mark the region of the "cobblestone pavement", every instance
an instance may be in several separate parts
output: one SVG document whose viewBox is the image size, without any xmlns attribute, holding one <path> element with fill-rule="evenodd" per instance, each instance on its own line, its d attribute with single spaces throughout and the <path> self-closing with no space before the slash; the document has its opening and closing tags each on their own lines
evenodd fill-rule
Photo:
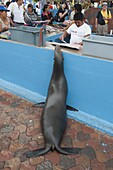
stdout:
<svg viewBox="0 0 113 170">
<path fill-rule="evenodd" d="M 36 149 L 44 146 L 43 134 L 42 136 L 40 125 L 40 117 L 42 109 L 38 108 L 33 108 L 31 103 L 21 98 L 11 94 L 11 93 L 0 90 L 0 170 L 113 170 L 113 138 L 105 134 L 95 130 L 83 124 L 71 119 L 68 120 L 67 128 L 62 141 L 61 145 L 68 147 L 78 147 L 82 148 L 81 154 L 75 155 L 65 155 L 57 153 L 56 151 L 47 153 L 46 155 L 35 158 L 31 158 L 29 159 L 22 155 L 27 151 Z"/>
</svg>

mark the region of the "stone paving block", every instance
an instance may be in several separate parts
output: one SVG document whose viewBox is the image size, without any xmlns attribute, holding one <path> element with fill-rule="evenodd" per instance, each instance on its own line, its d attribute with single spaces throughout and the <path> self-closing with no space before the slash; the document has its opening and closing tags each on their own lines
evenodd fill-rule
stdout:
<svg viewBox="0 0 113 170">
<path fill-rule="evenodd" d="M 99 162 L 103 162 L 103 163 L 109 160 L 110 158 L 109 154 L 106 152 L 103 151 L 105 150 L 97 150 L 96 153 L 96 157 Z"/>
<path fill-rule="evenodd" d="M 13 142 L 12 140 L 9 148 L 9 151 L 14 152 L 15 152 L 23 148 L 24 145 L 19 143 L 18 141 Z"/>
<path fill-rule="evenodd" d="M 11 140 L 15 141 L 14 140 L 18 139 L 18 138 L 20 134 L 20 132 L 16 130 L 13 131 L 8 134 L 8 137 L 12 138 L 11 139 Z"/>
<path fill-rule="evenodd" d="M 15 131 L 19 131 L 21 133 L 25 132 L 27 127 L 26 126 L 26 125 L 21 124 L 15 127 Z"/>
<path fill-rule="evenodd" d="M 24 148 L 28 148 L 30 150 L 36 150 L 38 148 L 38 144 L 37 141 L 31 141 L 27 143 L 24 145 Z"/>
<path fill-rule="evenodd" d="M 1 127 L 0 132 L 3 133 L 8 133 L 14 130 L 14 126 L 6 124 L 5 124 Z"/>
<path fill-rule="evenodd" d="M 6 137 L 2 137 L 0 140 L 0 145 L 2 150 L 8 150 L 9 147 L 11 142 L 10 138 Z"/>
<path fill-rule="evenodd" d="M 76 166 L 76 162 L 74 158 L 72 159 L 71 159 L 64 155 L 61 155 L 60 158 L 60 165 L 63 169 L 67 170 L 73 167 L 74 166 Z"/>
<path fill-rule="evenodd" d="M 35 158 L 30 158 L 29 162 L 30 162 L 31 165 L 36 165 L 41 163 L 44 162 L 44 156 L 40 156 Z"/>
<path fill-rule="evenodd" d="M 95 139 L 99 141 L 100 143 L 103 139 L 103 138 L 102 134 L 98 131 L 97 132 L 94 128 L 94 132 L 90 134 L 90 138 L 93 139 Z"/>
<path fill-rule="evenodd" d="M 66 135 L 65 138 L 62 139 L 61 146 L 67 147 L 65 146 L 69 147 L 72 147 L 72 141 L 71 137 Z"/>
<path fill-rule="evenodd" d="M 72 145 L 73 147 L 82 148 L 86 146 L 86 141 L 81 142 L 76 140 L 74 140 L 73 142 L 72 140 Z"/>
<path fill-rule="evenodd" d="M 29 150 L 27 149 L 23 148 L 21 149 L 17 151 L 16 151 L 14 156 L 15 158 L 19 158 L 21 162 L 21 163 L 26 161 L 28 159 L 24 156 L 24 152 L 25 153 Z"/>
<path fill-rule="evenodd" d="M 29 161 L 26 161 L 22 163 L 19 170 L 35 170 L 36 168 L 36 166 L 33 166 L 29 164 Z"/>
<path fill-rule="evenodd" d="M 96 156 L 94 149 L 90 146 L 86 146 L 86 147 L 82 149 L 81 154 L 84 154 L 88 156 L 91 161 L 93 159 L 97 157 Z"/>
<path fill-rule="evenodd" d="M 74 130 L 76 129 L 69 129 L 67 133 L 67 136 L 68 134 L 71 138 L 72 139 L 76 139 L 77 137 L 77 131 Z"/>
<path fill-rule="evenodd" d="M 6 161 L 11 159 L 12 157 L 13 159 L 14 154 L 12 152 L 3 150 L 0 152 L 0 161 Z"/>
<path fill-rule="evenodd" d="M 82 129 L 83 133 L 88 134 L 90 134 L 94 132 L 94 129 L 93 129 L 88 126 L 86 126 L 82 125 Z"/>
<path fill-rule="evenodd" d="M 32 140 L 33 140 L 37 141 L 38 145 L 43 144 L 44 144 L 44 138 L 42 134 L 43 133 L 39 133 L 37 134 L 33 136 L 32 135 Z"/>
<path fill-rule="evenodd" d="M 18 170 L 19 166 L 20 168 L 21 162 L 19 158 L 13 158 L 7 161 L 6 162 L 4 167 L 6 168 L 9 167 L 12 169 L 13 169 L 17 170 L 16 169 Z"/>
<path fill-rule="evenodd" d="M 112 168 L 113 170 L 113 158 L 111 159 L 110 159 L 106 162 L 106 166 L 108 170 Z"/>
<path fill-rule="evenodd" d="M 92 170 L 107 170 L 106 165 L 106 164 L 98 162 L 97 159 L 93 159 L 92 161 L 91 159 L 91 164 Z"/>
<path fill-rule="evenodd" d="M 80 165 L 78 165 L 76 166 L 69 169 L 71 170 L 85 170 L 85 168 Z"/>
<path fill-rule="evenodd" d="M 80 155 L 80 156 L 76 158 L 76 165 L 81 165 L 85 170 L 89 168 L 91 168 L 90 161 L 89 157 L 85 155 Z"/>
<path fill-rule="evenodd" d="M 55 151 L 53 152 L 50 151 L 49 153 L 45 155 L 45 160 L 51 160 L 52 164 L 55 165 L 59 164 L 60 160 L 59 153 Z"/>
<path fill-rule="evenodd" d="M 89 139 L 86 143 L 87 146 L 90 146 L 95 150 L 99 149 L 100 146 L 97 140 L 93 139 Z"/>
<path fill-rule="evenodd" d="M 36 170 L 53 170 L 53 166 L 51 162 L 49 161 L 46 161 L 42 162 L 42 163 L 37 165 Z"/>
<path fill-rule="evenodd" d="M 32 127 L 27 128 L 27 133 L 26 131 L 27 136 L 33 136 L 37 134 L 37 130 L 35 129 L 33 128 L 35 127 L 30 126 Z"/>
<path fill-rule="evenodd" d="M 81 142 L 86 141 L 90 139 L 90 135 L 88 134 L 83 133 L 83 131 L 79 131 L 77 134 L 77 139 Z"/>
<path fill-rule="evenodd" d="M 4 169 L 3 168 L 5 164 L 5 161 L 1 161 L 0 159 L 0 169 Z"/>
<path fill-rule="evenodd" d="M 18 141 L 19 143 L 24 145 L 25 144 L 29 142 L 30 140 L 31 142 L 31 137 L 26 135 L 27 134 L 23 133 L 19 135 Z"/>
</svg>

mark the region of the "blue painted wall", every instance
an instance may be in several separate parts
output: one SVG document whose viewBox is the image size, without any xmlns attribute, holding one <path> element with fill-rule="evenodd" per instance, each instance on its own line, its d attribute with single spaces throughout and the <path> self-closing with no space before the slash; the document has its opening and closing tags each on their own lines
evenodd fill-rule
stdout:
<svg viewBox="0 0 113 170">
<path fill-rule="evenodd" d="M 104 60 L 93 58 L 82 56 L 78 56 L 74 54 L 70 54 L 63 51 L 65 69 L 65 73 L 67 78 L 68 84 L 68 89 L 69 87 L 68 94 L 67 103 L 79 109 L 79 110 L 106 121 L 112 123 L 113 123 L 113 66 L 113 62 L 111 61 Z M 0 79 L 2 79 L 16 84 L 21 86 L 34 92 L 40 93 L 41 95 L 46 96 L 49 83 L 52 71 L 53 63 L 54 51 L 42 48 L 32 47 L 34 46 L 28 46 L 20 44 L 2 41 L 0 41 Z"/>
</svg>

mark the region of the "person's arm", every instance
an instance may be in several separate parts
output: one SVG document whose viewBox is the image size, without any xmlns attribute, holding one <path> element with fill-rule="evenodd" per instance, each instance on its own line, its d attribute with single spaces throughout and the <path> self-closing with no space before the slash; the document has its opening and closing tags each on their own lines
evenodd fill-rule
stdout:
<svg viewBox="0 0 113 170">
<path fill-rule="evenodd" d="M 0 21 L 0 34 L 2 31 L 2 23 Z"/>
<path fill-rule="evenodd" d="M 97 28 L 98 23 L 98 19 L 96 17 L 95 22 L 95 27 Z"/>
<path fill-rule="evenodd" d="M 64 38 L 69 35 L 66 30 L 60 37 L 60 40 L 63 41 L 64 41 Z"/>
<path fill-rule="evenodd" d="M 7 12 L 7 16 L 9 17 L 10 23 L 13 27 L 14 25 L 14 23 L 11 17 L 12 14 L 13 16 L 13 10 L 14 6 L 13 5 L 15 4 L 11 3 L 8 8 L 8 10 L 9 10 L 11 11 Z"/>
<path fill-rule="evenodd" d="M 60 11 L 59 16 L 61 18 L 63 18 L 68 12 L 68 10 L 67 10 L 62 14 Z"/>
<path fill-rule="evenodd" d="M 2 27 L 2 23 L 0 21 L 0 32 L 4 32 L 10 29 L 9 28 L 8 26 L 7 26 L 3 28 Z"/>
</svg>

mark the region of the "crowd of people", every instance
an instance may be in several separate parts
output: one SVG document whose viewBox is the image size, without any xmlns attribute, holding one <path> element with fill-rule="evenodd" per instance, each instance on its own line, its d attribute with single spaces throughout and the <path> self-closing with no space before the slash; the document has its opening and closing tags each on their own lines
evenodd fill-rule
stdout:
<svg viewBox="0 0 113 170">
<path fill-rule="evenodd" d="M 84 8 L 83 10 L 84 5 L 77 2 L 73 6 L 71 1 L 65 0 L 67 1 L 63 1 L 60 4 L 55 2 L 51 4 L 47 1 L 43 6 L 42 11 L 40 15 L 40 19 L 43 21 L 47 21 L 47 25 L 51 25 L 55 22 L 61 23 L 65 27 L 65 31 L 58 41 L 63 42 L 66 37 L 67 36 L 71 36 L 69 43 L 77 43 L 82 44 L 81 38 L 82 36 L 82 38 L 91 34 L 91 28 L 88 24 L 87 18 L 85 18 L 84 13 Z M 12 2 L 8 1 L 7 1 L 0 5 L 0 31 L 1 35 L 3 34 L 10 35 L 9 30 L 10 27 L 15 27 L 24 25 L 29 26 L 36 26 L 35 22 L 33 21 L 38 21 L 39 17 L 39 15 L 34 8 L 34 6 L 30 3 L 28 3 L 26 7 L 22 0 L 13 0 Z M 110 19 L 112 18 L 110 10 L 107 9 L 108 4 L 106 2 L 102 2 L 102 0 L 98 3 L 98 8 L 101 8 L 96 17 L 95 18 L 95 25 L 97 32 L 97 34 L 102 35 L 106 35 L 108 32 L 108 24 Z M 55 17 L 53 14 L 50 9 L 56 9 L 57 11 Z M 86 8 L 91 8 L 92 4 L 90 1 L 87 1 L 88 7 Z M 35 7 L 39 8 L 39 4 L 35 6 Z M 72 39 L 76 39 L 75 41 Z"/>
</svg>

